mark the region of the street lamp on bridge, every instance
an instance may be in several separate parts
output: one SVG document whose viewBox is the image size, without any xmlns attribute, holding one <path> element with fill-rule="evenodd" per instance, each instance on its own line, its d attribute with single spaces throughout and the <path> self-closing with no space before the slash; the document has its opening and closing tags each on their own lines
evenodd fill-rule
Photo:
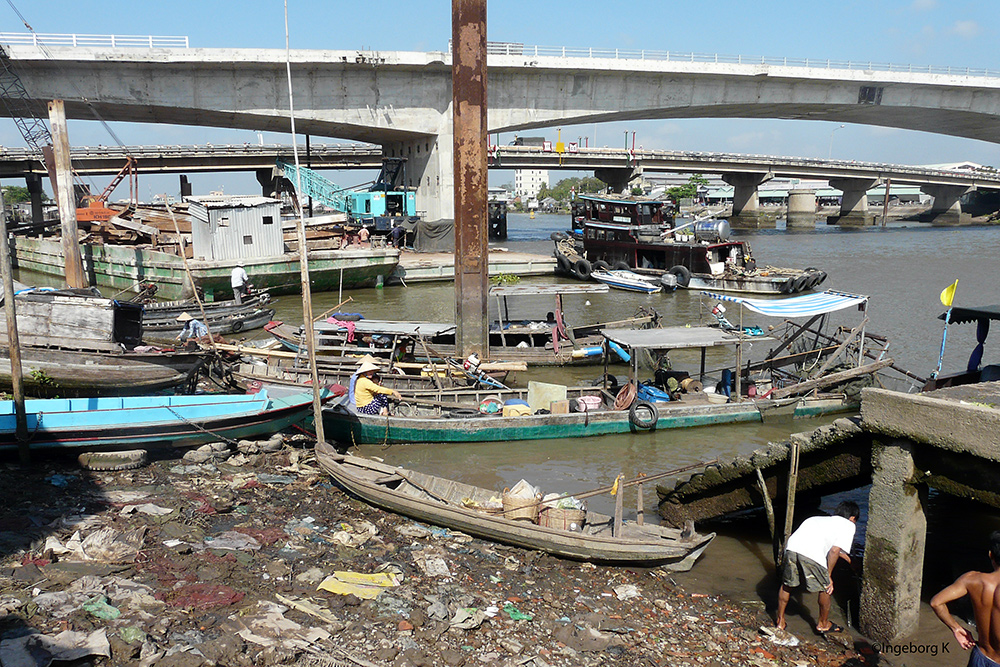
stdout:
<svg viewBox="0 0 1000 667">
<path fill-rule="evenodd" d="M 832 158 L 832 149 L 833 143 L 834 133 L 840 129 L 845 128 L 845 124 L 841 124 L 835 128 L 831 131 L 830 138 L 828 156 L 828 160 Z"/>
</svg>

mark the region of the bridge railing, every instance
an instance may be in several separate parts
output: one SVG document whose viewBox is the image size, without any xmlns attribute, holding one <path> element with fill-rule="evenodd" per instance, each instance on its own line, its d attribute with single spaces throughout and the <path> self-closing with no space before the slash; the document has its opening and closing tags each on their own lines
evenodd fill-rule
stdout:
<svg viewBox="0 0 1000 667">
<path fill-rule="evenodd" d="M 187 36 L 152 36 L 106 35 L 26 33 L 10 33 L 2 32 L 0 36 L 0 43 L 11 45 L 55 46 L 92 47 L 131 48 L 189 48 L 189 40 Z"/>
<path fill-rule="evenodd" d="M 581 47 L 558 47 L 536 46 L 505 42 L 489 42 L 487 48 L 488 54 L 533 57 L 554 57 L 629 60 L 646 60 L 693 63 L 760 65 L 827 69 L 956 75 L 986 77 L 1000 77 L 1000 69 L 884 63 L 865 61 L 710 54 L 650 50 L 600 49 Z"/>
</svg>

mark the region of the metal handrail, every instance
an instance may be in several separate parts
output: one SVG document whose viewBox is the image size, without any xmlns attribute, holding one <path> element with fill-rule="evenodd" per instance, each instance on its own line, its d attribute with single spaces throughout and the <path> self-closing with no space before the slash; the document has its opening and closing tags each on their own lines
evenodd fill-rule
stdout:
<svg viewBox="0 0 1000 667">
<path fill-rule="evenodd" d="M 11 45 L 92 47 L 133 48 L 189 48 L 189 38 L 185 36 L 151 36 L 64 34 L 30 33 L 12 33 L 0 32 L 0 43 Z"/>
<path fill-rule="evenodd" d="M 628 60 L 647 60 L 688 63 L 754 65 L 811 68 L 831 70 L 849 70 L 903 73 L 940 74 L 957 76 L 1000 77 L 999 69 L 884 63 L 867 61 L 734 55 L 677 52 L 669 51 L 614 49 L 597 49 L 586 47 L 561 47 L 539 46 L 502 42 L 490 42 L 487 46 L 487 54 L 492 55 Z"/>
</svg>

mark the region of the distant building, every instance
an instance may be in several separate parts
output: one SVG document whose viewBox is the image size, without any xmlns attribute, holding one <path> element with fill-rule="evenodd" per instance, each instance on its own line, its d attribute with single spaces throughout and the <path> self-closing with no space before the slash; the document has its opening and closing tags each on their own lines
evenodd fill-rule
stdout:
<svg viewBox="0 0 1000 667">
<path fill-rule="evenodd" d="M 234 260 L 243 258 L 276 256 L 285 252 L 280 215 L 281 201 L 270 198 L 252 195 L 236 196 L 210 196 L 186 197 L 191 220 L 193 258 L 203 260 Z"/>
<path fill-rule="evenodd" d="M 529 169 L 515 169 L 515 194 L 523 199 L 537 197 L 543 185 L 549 187 L 549 174 L 548 170 Z"/>
<path fill-rule="evenodd" d="M 502 187 L 488 187 L 488 201 L 508 202 L 509 203 L 511 199 L 511 193 Z"/>
</svg>

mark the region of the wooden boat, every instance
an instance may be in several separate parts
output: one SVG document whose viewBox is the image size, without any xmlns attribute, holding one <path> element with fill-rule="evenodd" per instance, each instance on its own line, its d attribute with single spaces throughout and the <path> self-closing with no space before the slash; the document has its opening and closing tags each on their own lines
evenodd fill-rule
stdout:
<svg viewBox="0 0 1000 667">
<path fill-rule="evenodd" d="M 143 394 L 179 385 L 191 380 L 206 361 L 207 352 L 163 350 L 142 346 L 143 309 L 140 304 L 101 297 L 96 290 L 33 288 L 21 286 L 15 298 L 21 353 L 22 373 L 26 394 L 38 397 L 63 397 Z M 12 391 L 12 381 L 5 314 L 0 314 L 0 384 L 0 390 Z"/>
<path fill-rule="evenodd" d="M 613 288 L 624 290 L 650 294 L 659 292 L 663 289 L 663 285 L 659 284 L 654 284 L 639 274 L 626 270 L 594 270 L 591 274 L 592 279 L 608 285 Z"/>
<path fill-rule="evenodd" d="M 867 353 L 863 347 L 875 339 L 864 332 L 866 319 L 841 339 L 824 337 L 823 332 L 810 328 L 826 313 L 867 306 L 867 297 L 828 292 L 780 300 L 753 300 L 711 295 L 777 316 L 809 317 L 805 324 L 788 323 L 787 334 L 779 339 L 751 333 L 758 327 L 672 327 L 646 330 L 608 329 L 601 331 L 608 349 L 618 348 L 630 360 L 629 375 L 621 382 L 605 370 L 602 386 L 573 388 L 529 381 L 527 390 L 450 392 L 445 398 L 409 393 L 390 416 L 357 415 L 344 397 L 330 404 L 322 413 L 327 436 L 339 442 L 365 444 L 478 442 L 581 437 L 733 423 L 760 422 L 774 418 L 804 418 L 855 410 L 859 404 L 860 385 L 894 363 L 885 354 L 887 343 Z M 645 369 L 640 365 L 641 358 L 665 359 L 669 353 L 700 350 L 700 369 L 692 373 L 660 367 Z M 513 399 L 526 402 L 530 414 L 506 417 L 485 410 L 490 405 L 507 404 Z M 730 356 L 717 376 L 706 370 L 709 349 L 729 350 Z M 760 353 L 768 343 L 775 346 L 760 360 L 749 359 L 749 342 Z M 794 345 L 807 337 L 820 340 L 819 347 L 800 349 Z"/>
<path fill-rule="evenodd" d="M 596 270 L 625 269 L 657 277 L 670 273 L 669 284 L 691 289 L 758 294 L 794 294 L 814 289 L 826 279 L 826 273 L 815 268 L 797 269 L 769 266 L 759 266 L 748 241 L 729 240 L 730 228 L 726 219 L 698 218 L 684 224 L 674 225 L 672 215 L 658 215 L 665 203 L 658 201 L 591 197 L 584 195 L 583 217 L 580 223 L 581 241 L 569 244 L 564 235 L 555 239 L 557 264 L 563 273 L 585 280 Z"/>
<path fill-rule="evenodd" d="M 631 317 L 613 322 L 579 324 L 566 322 L 562 305 L 564 296 L 584 296 L 609 292 L 607 285 L 502 285 L 491 288 L 489 306 L 493 323 L 489 330 L 490 359 L 525 363 L 529 365 L 583 365 L 601 363 L 603 351 L 599 330 L 609 327 L 632 327 L 655 326 L 659 316 L 650 308 Z M 319 341 L 318 354 L 323 357 L 358 354 L 387 355 L 391 353 L 413 361 L 441 360 L 457 356 L 454 341 L 455 325 L 449 323 L 413 322 L 362 319 L 348 324 L 328 321 L 315 324 Z M 289 350 L 298 351 L 300 332 L 297 328 L 279 322 L 263 327 Z M 536 319 L 526 319 L 524 315 L 538 309 L 539 302 L 545 302 L 549 310 Z"/>
<path fill-rule="evenodd" d="M 201 351 L 152 351 L 146 352 L 124 351 L 100 351 L 35 347 L 21 347 L 22 379 L 26 395 L 43 397 L 136 396 L 174 387 L 191 382 L 208 358 L 208 353 Z M 0 390 L 11 392 L 12 386 L 9 347 L 0 348 Z"/>
<path fill-rule="evenodd" d="M 189 447 L 225 439 L 252 438 L 271 434 L 303 420 L 312 409 L 312 391 L 268 389 L 252 394 L 217 394 L 125 397 L 121 398 L 71 398 L 26 400 L 25 405 L 30 448 L 128 449 L 155 446 Z M 17 447 L 13 401 L 0 401 L 0 450 Z"/>
<path fill-rule="evenodd" d="M 202 303 L 205 313 L 205 320 L 201 315 L 201 309 L 195 299 L 153 302 L 143 304 L 143 331 L 146 336 L 152 338 L 173 338 L 180 332 L 184 325 L 175 319 L 182 313 L 187 312 L 205 323 L 213 334 L 220 335 L 234 334 L 261 328 L 272 320 L 276 310 L 265 307 L 271 299 L 266 292 L 260 292 L 247 297 L 240 305 L 234 300 L 228 300 Z"/>
<path fill-rule="evenodd" d="M 613 518 L 588 511 L 581 530 L 575 531 L 539 525 L 477 510 L 468 505 L 484 505 L 496 492 L 354 456 L 340 455 L 329 444 L 321 442 L 315 446 L 318 464 L 349 492 L 372 504 L 417 520 L 459 531 L 484 539 L 541 551 L 565 558 L 605 563 L 654 566 L 687 561 L 679 570 L 690 566 L 714 538 L 714 534 L 698 534 L 649 524 L 624 523 L 618 536 L 613 535 Z"/>
</svg>

